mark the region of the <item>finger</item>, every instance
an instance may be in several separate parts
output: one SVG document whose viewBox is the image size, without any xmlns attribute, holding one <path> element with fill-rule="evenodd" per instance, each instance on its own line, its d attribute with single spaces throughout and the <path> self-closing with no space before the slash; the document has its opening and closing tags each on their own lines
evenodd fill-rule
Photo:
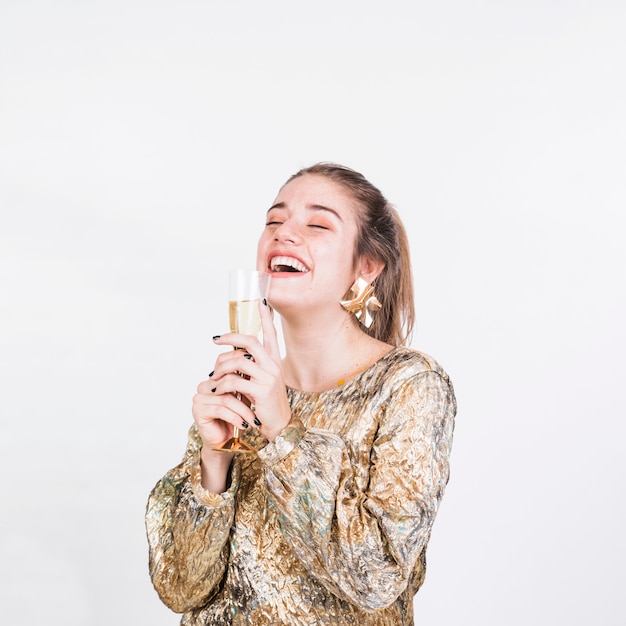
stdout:
<svg viewBox="0 0 626 626">
<path fill-rule="evenodd" d="M 245 403 L 230 393 L 219 393 L 215 392 L 208 396 L 204 394 L 197 394 L 194 398 L 192 413 L 196 421 L 223 421 L 237 427 L 241 428 L 243 423 L 253 423 L 255 415 Z"/>
<path fill-rule="evenodd" d="M 236 349 L 239 348 L 251 352 L 254 346 L 260 346 L 260 343 L 257 338 L 251 335 L 247 335 L 238 333 L 225 333 L 225 334 L 213 336 L 213 340 L 216 345 L 229 345 Z"/>
<path fill-rule="evenodd" d="M 209 394 L 214 386 L 215 388 L 215 384 L 214 379 L 210 378 L 201 382 L 197 387 L 197 394 Z"/>
<path fill-rule="evenodd" d="M 235 373 L 251 376 L 255 373 L 255 367 L 250 365 L 256 360 L 253 355 L 245 350 L 234 350 L 229 352 L 221 354 L 218 358 L 215 365 L 215 369 L 209 379 L 200 384 L 199 388 L 204 393 L 211 391 L 224 376 Z M 260 345 L 259 343 L 255 351 L 259 352 Z"/>
<path fill-rule="evenodd" d="M 244 421 L 254 420 L 254 411 L 249 407 L 254 406 L 256 385 L 247 379 L 235 374 L 223 378 L 217 386 L 213 388 L 210 395 L 211 397 L 204 400 L 205 403 L 212 406 L 224 406 L 236 414 Z"/>
<path fill-rule="evenodd" d="M 270 356 L 275 363 L 279 363 L 281 361 L 279 344 L 278 341 L 278 335 L 273 320 L 272 313 L 270 307 L 267 303 L 267 299 L 259 302 L 259 308 L 262 325 L 263 339 L 263 345 Z"/>
</svg>

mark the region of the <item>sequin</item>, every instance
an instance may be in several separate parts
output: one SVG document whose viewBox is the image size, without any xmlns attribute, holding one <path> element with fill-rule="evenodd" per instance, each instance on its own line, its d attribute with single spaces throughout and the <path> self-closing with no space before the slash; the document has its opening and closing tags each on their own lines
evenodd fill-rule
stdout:
<svg viewBox="0 0 626 626">
<path fill-rule="evenodd" d="M 181 625 L 307 625 L 408 626 L 413 624 L 413 597 L 424 580 L 426 548 L 435 516 L 449 476 L 449 459 L 456 406 L 453 389 L 447 375 L 432 358 L 408 348 L 395 348 L 378 362 L 342 386 L 319 393 L 287 389 L 293 418 L 282 434 L 269 444 L 254 428 L 243 433 L 243 438 L 260 450 L 258 455 L 240 455 L 233 460 L 230 486 L 224 494 L 209 493 L 201 485 L 199 458 L 201 440 L 192 426 L 183 461 L 158 482 L 150 496 L 145 517 L 150 551 L 150 572 L 154 586 L 165 604 L 182 615 Z"/>
</svg>

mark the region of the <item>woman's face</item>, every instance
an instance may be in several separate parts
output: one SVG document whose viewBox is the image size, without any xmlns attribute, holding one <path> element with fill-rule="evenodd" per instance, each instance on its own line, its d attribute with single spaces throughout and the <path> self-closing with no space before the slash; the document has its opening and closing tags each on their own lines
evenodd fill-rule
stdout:
<svg viewBox="0 0 626 626">
<path fill-rule="evenodd" d="M 355 200 L 342 186 L 320 175 L 305 174 L 286 184 L 280 191 L 272 206 L 267 213 L 266 224 L 258 243 L 257 258 L 257 268 L 272 273 L 269 301 L 282 314 L 303 307 L 309 312 L 314 308 L 333 305 L 340 311 L 339 302 L 358 275 L 354 262 L 354 252 L 357 232 L 356 213 L 357 208 Z"/>
</svg>

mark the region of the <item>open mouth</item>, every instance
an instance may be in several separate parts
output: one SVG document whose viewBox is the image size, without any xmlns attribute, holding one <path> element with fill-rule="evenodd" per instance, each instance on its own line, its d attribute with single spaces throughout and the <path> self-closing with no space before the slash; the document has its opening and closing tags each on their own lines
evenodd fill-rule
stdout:
<svg viewBox="0 0 626 626">
<path fill-rule="evenodd" d="M 276 256 L 271 259 L 269 264 L 271 272 L 276 273 L 282 272 L 297 273 L 308 273 L 310 269 L 297 259 L 286 256 Z"/>
</svg>

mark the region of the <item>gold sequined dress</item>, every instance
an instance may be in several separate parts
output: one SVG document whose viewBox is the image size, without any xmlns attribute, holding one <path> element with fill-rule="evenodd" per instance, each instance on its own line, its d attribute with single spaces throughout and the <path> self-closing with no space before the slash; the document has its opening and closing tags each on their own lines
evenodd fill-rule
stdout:
<svg viewBox="0 0 626 626">
<path fill-rule="evenodd" d="M 258 455 L 239 455 L 234 458 L 229 489 L 223 494 L 210 493 L 201 486 L 199 459 L 201 440 L 192 426 L 184 459 L 158 482 L 149 498 L 146 519 L 152 581 L 164 604 L 182 614 L 181 625 L 313 625 L 396 626 L 413 624 L 413 597 L 425 578 L 425 553 L 433 521 L 449 476 L 449 460 L 456 406 L 453 388 L 445 372 L 431 357 L 407 348 L 394 348 L 374 365 L 340 387 L 322 392 L 306 392 L 287 388 L 293 418 L 283 433 L 269 444 L 256 429 L 246 430 L 243 437 L 259 450 Z"/>
</svg>

